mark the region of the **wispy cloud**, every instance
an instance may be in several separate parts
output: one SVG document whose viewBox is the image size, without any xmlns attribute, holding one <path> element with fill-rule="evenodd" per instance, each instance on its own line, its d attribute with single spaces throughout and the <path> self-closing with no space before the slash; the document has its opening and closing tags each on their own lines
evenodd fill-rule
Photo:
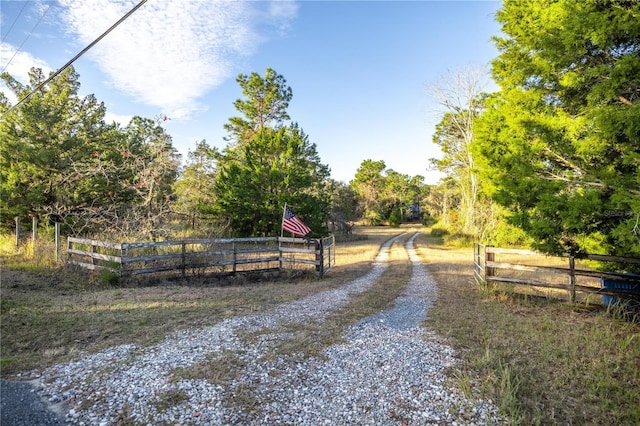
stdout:
<svg viewBox="0 0 640 426">
<path fill-rule="evenodd" d="M 277 27 L 281 35 L 289 31 L 291 22 L 297 15 L 299 7 L 295 1 L 270 1 L 268 8 L 268 18 L 271 24 Z"/>
<path fill-rule="evenodd" d="M 258 32 L 259 23 L 264 23 L 265 18 L 278 28 L 286 28 L 287 22 L 294 18 L 296 9 L 292 4 L 275 6 L 268 2 L 221 1 L 196 0 L 150 0 L 98 44 L 87 54 L 108 77 L 114 88 L 135 97 L 140 102 L 157 107 L 174 118 L 185 118 L 195 111 L 206 107 L 197 101 L 207 92 L 233 76 L 237 62 L 253 53 L 266 37 Z M 80 0 L 61 0 L 60 19 L 70 33 L 77 37 L 82 44 L 89 44 L 135 5 L 138 1 Z"/>
<path fill-rule="evenodd" d="M 41 68 L 47 77 L 51 69 L 45 61 L 34 57 L 27 52 L 20 51 L 16 53 L 16 48 L 7 43 L 2 43 L 0 46 L 0 64 L 5 67 L 4 72 L 6 72 L 21 83 L 25 85 L 29 83 L 29 72 L 32 67 Z M 6 95 L 12 105 L 18 101 L 14 94 L 1 81 L 0 86 L 0 91 Z"/>
</svg>

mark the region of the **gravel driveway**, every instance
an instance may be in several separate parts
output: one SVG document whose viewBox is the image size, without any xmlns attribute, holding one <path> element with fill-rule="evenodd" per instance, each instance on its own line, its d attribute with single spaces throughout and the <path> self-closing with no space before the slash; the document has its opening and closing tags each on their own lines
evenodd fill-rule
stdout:
<svg viewBox="0 0 640 426">
<path fill-rule="evenodd" d="M 500 423 L 497 408 L 489 402 L 469 399 L 446 382 L 445 370 L 456 363 L 454 351 L 421 325 L 437 292 L 436 284 L 413 250 L 413 236 L 407 240 L 405 247 L 413 264 L 412 278 L 393 308 L 376 314 L 345 330 L 344 343 L 328 347 L 321 357 L 293 358 L 283 355 L 273 356 L 273 348 L 285 331 L 282 326 L 320 320 L 348 303 L 352 295 L 367 291 L 386 268 L 389 248 L 400 235 L 382 245 L 371 272 L 339 288 L 310 296 L 281 306 L 266 314 L 231 318 L 211 327 L 179 332 L 153 347 L 141 348 L 134 345 L 124 345 L 65 364 L 57 365 L 43 371 L 35 392 L 64 412 L 66 423 L 82 425 L 111 425 L 127 419 L 139 424 L 262 425 L 375 425 L 492 424 Z M 228 358 L 232 353 L 241 367 L 237 376 L 223 386 L 202 380 L 170 379 L 173 369 L 187 367 L 216 356 Z M 233 402 L 248 394 L 253 402 L 251 410 L 233 410 Z M 257 337 L 249 344 L 238 336 L 253 332 Z"/>
</svg>

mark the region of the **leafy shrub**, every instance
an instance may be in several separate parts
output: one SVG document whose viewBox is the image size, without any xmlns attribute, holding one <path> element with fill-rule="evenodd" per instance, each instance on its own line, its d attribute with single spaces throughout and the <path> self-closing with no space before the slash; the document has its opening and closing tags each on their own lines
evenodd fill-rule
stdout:
<svg viewBox="0 0 640 426">
<path fill-rule="evenodd" d="M 445 229 L 441 228 L 432 228 L 431 233 L 431 237 L 440 238 L 441 238 L 449 234 L 449 231 Z"/>
<path fill-rule="evenodd" d="M 437 221 L 437 220 L 427 213 L 426 212 L 422 218 L 422 224 L 425 226 L 431 226 L 438 222 Z"/>
<path fill-rule="evenodd" d="M 107 285 L 111 286 L 115 286 L 119 284 L 120 280 L 120 275 L 117 273 L 109 269 L 102 269 L 99 274 L 99 278 L 101 282 Z"/>
<path fill-rule="evenodd" d="M 400 210 L 396 208 L 397 209 L 393 209 L 390 215 L 389 220 L 389 225 L 393 227 L 398 227 L 401 223 L 401 214 Z"/>
<path fill-rule="evenodd" d="M 472 247 L 475 239 L 472 235 L 459 232 L 457 232 L 450 234 L 447 231 L 447 235 L 444 236 L 444 241 L 447 246 L 449 246 L 461 248 L 466 247 Z"/>
<path fill-rule="evenodd" d="M 373 211 L 366 211 L 363 220 L 365 225 L 370 226 L 378 226 L 383 224 L 383 218 L 381 214 L 377 212 Z"/>
<path fill-rule="evenodd" d="M 483 242 L 486 244 L 493 245 L 499 247 L 531 247 L 531 238 L 521 229 L 509 224 L 503 220 L 498 222 L 498 224 L 487 232 Z"/>
</svg>

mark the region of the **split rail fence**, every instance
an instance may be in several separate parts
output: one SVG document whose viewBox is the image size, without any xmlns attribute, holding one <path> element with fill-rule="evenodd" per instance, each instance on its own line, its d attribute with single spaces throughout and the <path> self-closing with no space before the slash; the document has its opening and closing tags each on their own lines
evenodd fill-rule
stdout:
<svg viewBox="0 0 640 426">
<path fill-rule="evenodd" d="M 183 240 L 155 242 L 115 243 L 81 238 L 67 237 L 67 262 L 91 270 L 109 270 L 123 277 L 172 271 L 178 271 L 185 277 L 187 273 L 194 274 L 256 272 L 264 272 L 288 269 L 308 269 L 313 267 L 316 273 L 322 277 L 336 262 L 335 240 L 333 236 L 320 239 L 309 239 L 281 237 Z"/>
<path fill-rule="evenodd" d="M 474 277 L 479 286 L 485 286 L 490 283 L 505 283 L 530 287 L 563 290 L 567 292 L 569 301 L 575 302 L 577 292 L 583 295 L 604 295 L 604 302 L 616 297 L 640 299 L 640 275 L 596 271 L 588 266 L 590 261 L 605 262 L 627 265 L 640 265 L 640 258 L 621 257 L 600 255 L 588 255 L 577 258 L 571 255 L 553 256 L 547 256 L 536 251 L 500 248 L 474 243 Z M 607 282 L 614 284 L 609 286 L 602 285 Z M 501 261 L 497 259 L 499 254 Z M 541 265 L 535 263 L 546 263 Z"/>
</svg>

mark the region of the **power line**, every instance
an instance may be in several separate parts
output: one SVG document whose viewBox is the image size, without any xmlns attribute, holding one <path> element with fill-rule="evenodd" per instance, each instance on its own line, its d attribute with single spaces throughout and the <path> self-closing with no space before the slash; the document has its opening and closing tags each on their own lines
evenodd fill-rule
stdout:
<svg viewBox="0 0 640 426">
<path fill-rule="evenodd" d="M 21 15 L 23 11 L 24 11 L 28 4 L 28 2 L 24 2 L 24 4 L 22 8 L 16 17 L 8 30 L 5 35 L 0 41 L 0 43 L 4 42 L 6 38 L 9 34 L 13 28 L 15 24 Z"/>
<path fill-rule="evenodd" d="M 5 66 L 0 73 L 4 72 L 8 67 L 17 54 L 21 51 L 23 46 L 33 33 L 40 23 L 51 7 L 52 3 L 50 3 L 48 7 L 41 16 L 30 32 L 18 48 Z"/>
<path fill-rule="evenodd" d="M 145 3 L 148 0 L 141 0 L 138 4 L 108 29 L 59 69 L 48 78 L 41 83 L 28 94 L 21 99 L 14 105 L 8 109 L 5 113 L 0 116 L 0 122 L 6 116 L 43 87 L 57 76 L 101 40 L 108 34 L 125 20 Z"/>
</svg>

